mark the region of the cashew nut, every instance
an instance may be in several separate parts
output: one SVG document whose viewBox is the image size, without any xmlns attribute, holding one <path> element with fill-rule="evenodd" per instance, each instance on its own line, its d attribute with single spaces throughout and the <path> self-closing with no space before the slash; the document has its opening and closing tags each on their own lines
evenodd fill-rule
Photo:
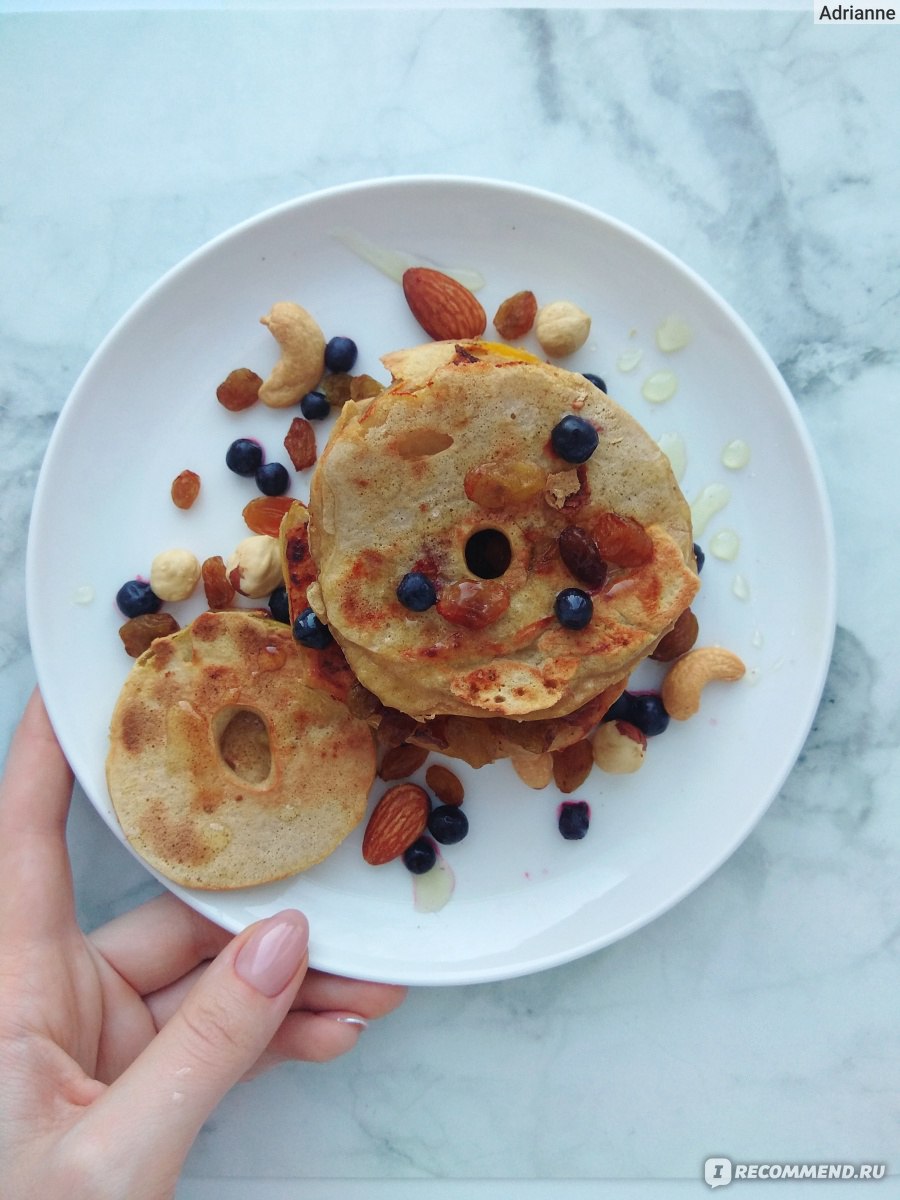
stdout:
<svg viewBox="0 0 900 1200">
<path fill-rule="evenodd" d="M 564 357 L 573 353 L 585 344 L 591 328 L 591 319 L 589 315 L 573 303 L 568 301 L 554 301 L 540 309 L 535 317 L 534 330 L 535 335 L 544 352 L 551 357 Z"/>
<path fill-rule="evenodd" d="M 745 665 L 735 653 L 718 646 L 709 646 L 693 649 L 675 661 L 662 683 L 661 696 L 664 707 L 671 717 L 678 720 L 686 720 L 698 711 L 703 688 L 712 681 L 736 681 L 745 674 Z"/>
<path fill-rule="evenodd" d="M 528 786 L 537 790 L 545 788 L 551 781 L 553 774 L 553 758 L 551 753 L 532 754 L 524 752 L 511 756 L 511 762 L 519 778 Z"/>
<path fill-rule="evenodd" d="M 272 408 L 283 408 L 299 402 L 303 396 L 318 384 L 324 372 L 324 335 L 314 318 L 303 308 L 293 302 L 283 301 L 274 304 L 269 313 L 259 319 L 270 331 L 281 348 L 281 357 L 271 373 L 259 388 L 259 400 Z"/>
</svg>

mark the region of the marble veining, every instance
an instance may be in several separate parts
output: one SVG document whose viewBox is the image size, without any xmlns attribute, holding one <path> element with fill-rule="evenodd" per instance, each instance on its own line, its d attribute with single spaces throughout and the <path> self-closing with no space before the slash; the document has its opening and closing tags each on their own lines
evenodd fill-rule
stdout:
<svg viewBox="0 0 900 1200">
<path fill-rule="evenodd" d="M 663 1197 L 677 1181 L 700 1181 L 704 1157 L 719 1152 L 743 1161 L 885 1161 L 899 1174 L 900 811 L 896 802 L 900 705 L 895 593 L 900 576 L 896 529 L 898 279 L 896 30 L 884 27 L 817 28 L 808 12 L 437 10 L 188 12 L 0 17 L 0 253 L 5 268 L 0 300 L 0 655 L 5 739 L 34 681 L 24 617 L 24 551 L 31 496 L 55 416 L 94 347 L 123 312 L 165 270 L 210 237 L 268 206 L 330 184 L 380 175 L 438 172 L 502 177 L 568 194 L 635 226 L 683 258 L 738 310 L 771 354 L 794 393 L 822 464 L 833 507 L 839 559 L 839 629 L 823 702 L 802 754 L 769 812 L 722 869 L 672 911 L 607 951 L 543 974 L 502 984 L 415 991 L 402 1011 L 367 1031 L 354 1055 L 327 1067 L 291 1066 L 235 1090 L 208 1123 L 189 1161 L 185 1197 L 192 1179 L 404 1179 L 655 1180 Z M 90 927 L 159 890 L 77 793 L 70 829 L 81 916 Z"/>
</svg>

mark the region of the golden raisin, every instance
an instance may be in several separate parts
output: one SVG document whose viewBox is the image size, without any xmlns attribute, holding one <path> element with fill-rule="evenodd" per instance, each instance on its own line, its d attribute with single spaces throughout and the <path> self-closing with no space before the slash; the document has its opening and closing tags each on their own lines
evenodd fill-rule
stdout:
<svg viewBox="0 0 900 1200">
<path fill-rule="evenodd" d="M 426 773 L 426 784 L 442 804 L 454 806 L 460 806 L 464 799 L 464 787 L 461 781 L 455 773 L 441 764 L 435 764 L 430 765 Z"/>
<path fill-rule="evenodd" d="M 295 502 L 292 498 L 285 496 L 259 496 L 250 501 L 244 508 L 242 514 L 247 527 L 255 534 L 278 537 L 283 518 Z"/>
<path fill-rule="evenodd" d="M 493 320 L 497 332 L 506 340 L 514 340 L 524 337 L 532 328 L 537 311 L 537 302 L 534 293 L 526 290 L 514 294 L 501 303 Z"/>
<path fill-rule="evenodd" d="M 353 384 L 353 377 L 346 373 L 334 373 L 325 375 L 318 388 L 326 397 L 332 409 L 340 407 L 347 401 L 351 399 L 351 391 Z"/>
<path fill-rule="evenodd" d="M 283 442 L 295 469 L 300 470 L 308 468 L 316 462 L 316 446 L 315 433 L 309 421 L 302 417 L 294 417 Z"/>
<path fill-rule="evenodd" d="M 220 404 L 230 411 L 243 411 L 257 402 L 262 381 L 261 377 L 247 368 L 238 368 L 230 373 L 224 381 L 217 387 L 216 395 Z"/>
<path fill-rule="evenodd" d="M 495 579 L 465 580 L 452 583 L 444 588 L 437 604 L 437 611 L 449 622 L 474 630 L 481 630 L 496 621 L 509 607 L 510 597 L 506 587 Z"/>
<path fill-rule="evenodd" d="M 470 500 L 485 509 L 497 509 L 524 502 L 543 492 L 547 477 L 545 470 L 535 463 L 516 461 L 508 463 L 490 461 L 471 468 L 464 478 L 464 490 Z"/>
<path fill-rule="evenodd" d="M 633 567 L 643 565 L 651 561 L 653 556 L 653 544 L 651 538 L 640 524 L 632 518 L 609 512 L 599 514 L 593 521 L 592 532 L 601 556 L 607 563 L 622 567 Z"/>
<path fill-rule="evenodd" d="M 219 555 L 205 559 L 201 567 L 201 576 L 208 607 L 211 611 L 215 611 L 228 608 L 234 600 L 235 590 L 228 578 L 223 558 Z"/>
<path fill-rule="evenodd" d="M 173 481 L 171 487 L 171 497 L 175 505 L 180 509 L 187 510 L 192 506 L 199 494 L 201 483 L 200 476 L 191 470 L 183 470 Z"/>
<path fill-rule="evenodd" d="M 118 631 L 127 654 L 135 659 L 147 650 L 155 639 L 173 634 L 181 627 L 170 613 L 158 612 L 144 614 L 130 619 L 123 624 Z"/>
<path fill-rule="evenodd" d="M 355 401 L 374 397 L 384 391 L 384 386 L 372 377 L 366 374 L 350 377 L 349 398 Z"/>
</svg>

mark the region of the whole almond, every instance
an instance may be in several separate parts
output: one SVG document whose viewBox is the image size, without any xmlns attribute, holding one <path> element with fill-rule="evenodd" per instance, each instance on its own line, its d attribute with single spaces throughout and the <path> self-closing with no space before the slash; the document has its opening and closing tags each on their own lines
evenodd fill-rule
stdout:
<svg viewBox="0 0 900 1200">
<path fill-rule="evenodd" d="M 562 793 L 568 794 L 580 787 L 586 780 L 594 764 L 593 753 L 590 741 L 582 740 L 566 748 L 553 752 L 553 775 L 556 785 Z"/>
<path fill-rule="evenodd" d="M 363 837 L 362 854 L 365 861 L 371 865 L 380 865 L 393 860 L 403 853 L 425 830 L 430 810 L 430 803 L 427 793 L 418 785 L 410 783 L 400 783 L 390 788 L 382 795 L 370 817 Z"/>
<path fill-rule="evenodd" d="M 484 332 L 487 322 L 485 310 L 471 291 L 448 275 L 430 268 L 409 268 L 403 273 L 402 284 L 407 302 L 413 315 L 432 340 L 465 340 L 478 337 Z"/>
</svg>

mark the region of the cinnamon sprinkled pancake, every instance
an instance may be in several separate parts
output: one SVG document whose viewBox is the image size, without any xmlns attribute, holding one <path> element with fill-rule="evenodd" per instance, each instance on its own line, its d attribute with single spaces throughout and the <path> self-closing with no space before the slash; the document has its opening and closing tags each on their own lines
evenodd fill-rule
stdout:
<svg viewBox="0 0 900 1200">
<path fill-rule="evenodd" d="M 287 626 L 247 611 L 203 613 L 189 627 L 157 641 L 137 660 L 122 689 L 111 720 L 107 778 L 113 806 L 129 843 L 161 874 L 179 884 L 197 888 L 231 889 L 272 881 L 310 867 L 330 854 L 362 819 L 376 768 L 371 729 L 321 690 L 308 688 L 306 667 Z"/>
<path fill-rule="evenodd" d="M 566 716 L 624 679 L 670 629 L 698 590 L 689 509 L 663 452 L 637 422 L 587 379 L 507 346 L 468 342 L 433 344 L 385 356 L 394 382 L 374 399 L 345 405 L 313 477 L 310 500 L 310 544 L 319 579 L 310 599 L 338 642 L 358 680 L 384 704 L 422 720 L 435 714 L 530 721 Z M 585 583 L 561 557 L 559 535 L 571 528 L 595 538 L 611 520 L 637 532 L 643 549 L 638 562 L 609 559 L 604 580 Z M 576 416 L 597 431 L 598 446 L 583 464 L 562 460 L 550 440 L 553 429 L 565 416 Z M 556 596 L 572 586 L 589 593 L 594 613 L 583 629 L 564 628 L 555 613 Z M 401 604 L 396 589 L 407 572 L 426 576 L 434 587 L 438 602 L 419 612 Z"/>
</svg>

